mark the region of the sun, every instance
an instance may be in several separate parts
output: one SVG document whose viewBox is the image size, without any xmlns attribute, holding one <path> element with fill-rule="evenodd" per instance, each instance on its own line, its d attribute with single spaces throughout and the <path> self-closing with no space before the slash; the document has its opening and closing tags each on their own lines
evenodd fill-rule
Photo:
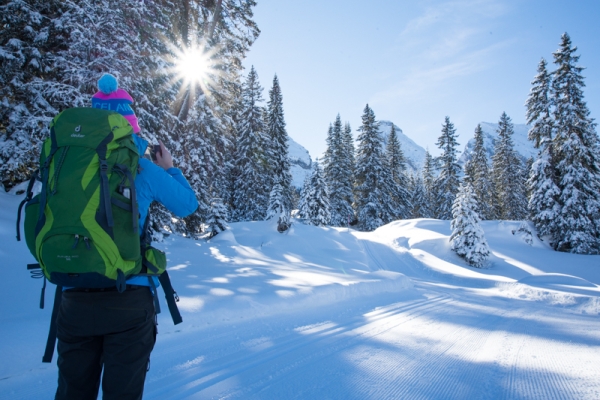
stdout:
<svg viewBox="0 0 600 400">
<path fill-rule="evenodd" d="M 186 46 L 172 46 L 171 50 L 173 55 L 169 72 L 172 82 L 181 84 L 180 91 L 184 92 L 189 90 L 193 94 L 199 86 L 204 94 L 209 95 L 210 92 L 208 88 L 215 85 L 216 79 L 219 73 L 215 55 L 216 49 L 211 49 L 203 43 L 199 43 Z"/>
<path fill-rule="evenodd" d="M 210 77 L 210 73 L 212 68 L 209 56 L 200 48 L 195 48 L 191 47 L 185 49 L 178 54 L 174 68 L 176 75 L 184 84 L 191 85 L 204 85 Z"/>
</svg>

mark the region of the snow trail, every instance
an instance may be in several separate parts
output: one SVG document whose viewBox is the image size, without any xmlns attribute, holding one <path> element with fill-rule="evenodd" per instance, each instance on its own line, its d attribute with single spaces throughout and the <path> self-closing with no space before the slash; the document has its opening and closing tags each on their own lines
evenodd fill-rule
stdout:
<svg viewBox="0 0 600 400">
<path fill-rule="evenodd" d="M 238 223 L 209 242 L 172 237 L 158 245 L 167 252 L 173 284 L 182 300 L 183 325 L 172 326 L 168 313 L 159 314 L 159 333 L 146 383 L 144 399 L 465 399 L 600 399 L 600 301 L 600 256 L 583 256 L 554 252 L 538 242 L 531 246 L 511 233 L 521 222 L 489 221 L 481 223 L 493 253 L 487 268 L 473 269 L 449 250 L 449 221 L 422 219 L 393 222 L 371 233 L 335 228 L 318 228 L 295 223 L 289 234 L 279 235 L 268 222 Z M 0 193 L 0 250 L 9 266 L 0 285 L 0 355 L 0 399 L 52 399 L 56 390 L 57 366 L 40 363 L 52 308 L 38 309 L 41 282 L 29 278 L 24 265 L 32 260 L 24 243 L 14 246 L 15 211 L 21 197 Z"/>
</svg>

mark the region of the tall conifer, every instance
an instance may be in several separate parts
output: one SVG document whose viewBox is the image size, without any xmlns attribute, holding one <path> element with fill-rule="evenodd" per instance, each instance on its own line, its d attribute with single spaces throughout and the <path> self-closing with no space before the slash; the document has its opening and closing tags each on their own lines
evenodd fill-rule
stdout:
<svg viewBox="0 0 600 400">
<path fill-rule="evenodd" d="M 234 221 L 250 221 L 263 220 L 266 215 L 270 190 L 266 190 L 264 173 L 267 165 L 267 157 L 265 149 L 267 144 L 263 117 L 262 98 L 262 88 L 258 80 L 258 75 L 252 66 L 243 88 L 242 97 L 242 107 L 239 126 L 236 163 L 236 167 L 238 171 L 234 191 L 234 213 L 232 217 Z"/>
<path fill-rule="evenodd" d="M 356 163 L 356 206 L 359 228 L 363 230 L 371 231 L 382 225 L 391 218 L 388 214 L 384 201 L 388 200 L 388 196 L 384 189 L 384 165 L 383 142 L 379 134 L 379 124 L 376 120 L 374 112 L 367 104 L 362 115 L 362 124 L 359 129 L 357 158 Z"/>
<path fill-rule="evenodd" d="M 313 171 L 311 175 L 309 184 L 305 186 L 303 196 L 302 207 L 300 216 L 304 219 L 307 224 L 318 226 L 325 226 L 329 224 L 330 218 L 330 208 L 328 190 L 323 171 L 317 159 L 313 165 Z"/>
<path fill-rule="evenodd" d="M 428 150 L 426 149 L 423 168 L 422 172 L 425 195 L 426 207 L 422 208 L 421 216 L 425 218 L 435 218 L 435 201 L 437 197 L 437 192 L 438 188 L 435 184 L 437 176 L 436 168 L 437 169 L 435 161 Z"/>
<path fill-rule="evenodd" d="M 532 82 L 532 87 L 526 103 L 527 111 L 527 122 L 531 127 L 528 136 L 538 151 L 536 158 L 531 167 L 528 182 L 529 199 L 528 206 L 529 214 L 536 227 L 538 235 L 542 237 L 548 237 L 551 243 L 555 243 L 558 232 L 556 215 L 558 211 L 558 198 L 561 192 L 557 184 L 556 169 L 552 143 L 554 124 L 552 116 L 552 104 L 550 96 L 551 82 L 551 77 L 547 70 L 547 64 L 543 57 L 538 66 L 537 74 Z"/>
<path fill-rule="evenodd" d="M 449 117 L 445 117 L 445 121 L 442 127 L 442 133 L 436 144 L 442 151 L 442 155 L 438 159 L 440 169 L 440 173 L 436 181 L 437 191 L 437 196 L 435 201 L 436 211 L 436 218 L 448 220 L 452 219 L 452 206 L 457 192 L 459 188 L 459 175 L 461 168 L 457 161 L 457 149 L 458 145 L 456 131 L 453 124 L 450 121 Z"/>
<path fill-rule="evenodd" d="M 498 218 L 506 220 L 521 220 L 525 218 L 527 214 L 527 204 L 525 183 L 523 177 L 523 164 L 519 157 L 514 149 L 514 144 L 512 138 L 514 132 L 514 128 L 510 117 L 504 112 L 500 118 L 498 125 L 498 139 L 495 145 L 495 151 L 492 159 L 493 163 L 493 174 L 495 194 L 497 203 L 497 208 L 496 213 Z"/>
<path fill-rule="evenodd" d="M 394 207 L 394 219 L 404 219 L 409 218 L 411 208 L 411 204 L 409 190 L 409 181 L 406 172 L 406 160 L 399 141 L 394 125 L 392 124 L 391 130 L 388 139 L 386 149 L 386 156 L 388 164 L 391 181 L 391 196 Z"/>
<path fill-rule="evenodd" d="M 281 200 L 285 209 L 289 212 L 292 207 L 292 177 L 290 171 L 290 166 L 288 146 L 288 135 L 285 126 L 283 107 L 283 100 L 281 90 L 277 76 L 275 75 L 272 88 L 269 92 L 269 97 L 267 117 L 267 137 L 269 144 L 269 164 L 271 168 L 271 178 L 273 185 L 278 184 L 281 186 Z"/>
<path fill-rule="evenodd" d="M 494 218 L 493 207 L 493 188 L 490 176 L 490 171 L 483 139 L 483 132 L 481 126 L 478 124 L 475 130 L 475 143 L 471 159 L 465 164 L 465 179 L 469 179 L 472 185 L 475 198 L 479 207 L 478 212 L 480 218 L 485 220 Z"/>
<path fill-rule="evenodd" d="M 584 100 L 583 91 L 584 84 L 582 74 L 583 68 L 577 65 L 580 56 L 574 54 L 578 49 L 572 46 L 570 38 L 566 33 L 562 35 L 559 49 L 554 53 L 554 62 L 558 69 L 553 73 L 552 99 L 555 106 L 554 115 L 556 135 L 553 139 L 556 161 L 557 180 L 560 193 L 558 200 L 560 209 L 557 215 L 557 229 L 561 233 L 555 245 L 556 250 L 584 254 L 597 254 L 600 250 L 600 146 L 594 123 Z"/>
<path fill-rule="evenodd" d="M 329 196 L 331 217 L 330 224 L 334 226 L 343 226 L 347 224 L 348 212 L 348 205 L 344 196 L 344 184 L 343 180 L 346 154 L 345 153 L 342 140 L 342 122 L 339 114 L 338 114 L 333 125 L 329 129 L 327 140 L 328 147 L 325 153 L 324 164 L 324 175 L 327 183 Z"/>
</svg>

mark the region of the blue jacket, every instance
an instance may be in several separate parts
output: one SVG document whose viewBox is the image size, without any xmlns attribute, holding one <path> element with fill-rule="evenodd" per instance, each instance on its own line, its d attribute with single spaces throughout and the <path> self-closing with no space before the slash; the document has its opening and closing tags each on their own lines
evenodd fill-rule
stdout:
<svg viewBox="0 0 600 400">
<path fill-rule="evenodd" d="M 148 145 L 147 141 L 134 134 L 133 138 L 140 155 L 138 173 L 135 180 L 136 193 L 140 218 L 139 220 L 140 234 L 143 234 L 142 230 L 147 217 L 150 205 L 153 201 L 157 201 L 162 204 L 170 211 L 178 217 L 184 217 L 194 212 L 198 206 L 198 202 L 195 193 L 180 170 L 177 168 L 170 168 L 166 170 L 143 157 Z M 149 286 L 148 278 L 140 276 L 131 278 L 126 282 L 129 284 Z M 154 282 L 158 285 L 156 277 Z"/>
</svg>

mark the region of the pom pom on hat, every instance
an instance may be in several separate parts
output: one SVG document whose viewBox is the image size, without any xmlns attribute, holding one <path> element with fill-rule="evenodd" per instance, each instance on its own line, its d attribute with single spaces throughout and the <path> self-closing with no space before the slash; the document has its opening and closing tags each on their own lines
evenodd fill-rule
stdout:
<svg viewBox="0 0 600 400">
<path fill-rule="evenodd" d="M 110 94 L 118 89 L 118 81 L 116 77 L 109 73 L 105 73 L 97 82 L 98 88 L 102 93 L 106 94 Z"/>
<path fill-rule="evenodd" d="M 124 89 L 118 88 L 118 80 L 113 74 L 105 73 L 98 81 L 98 86 L 99 90 L 92 98 L 92 107 L 118 112 L 126 118 L 133 129 L 134 133 L 139 133 L 140 129 L 137 118 L 134 111 L 131 106 L 134 102 L 133 98 Z"/>
</svg>

